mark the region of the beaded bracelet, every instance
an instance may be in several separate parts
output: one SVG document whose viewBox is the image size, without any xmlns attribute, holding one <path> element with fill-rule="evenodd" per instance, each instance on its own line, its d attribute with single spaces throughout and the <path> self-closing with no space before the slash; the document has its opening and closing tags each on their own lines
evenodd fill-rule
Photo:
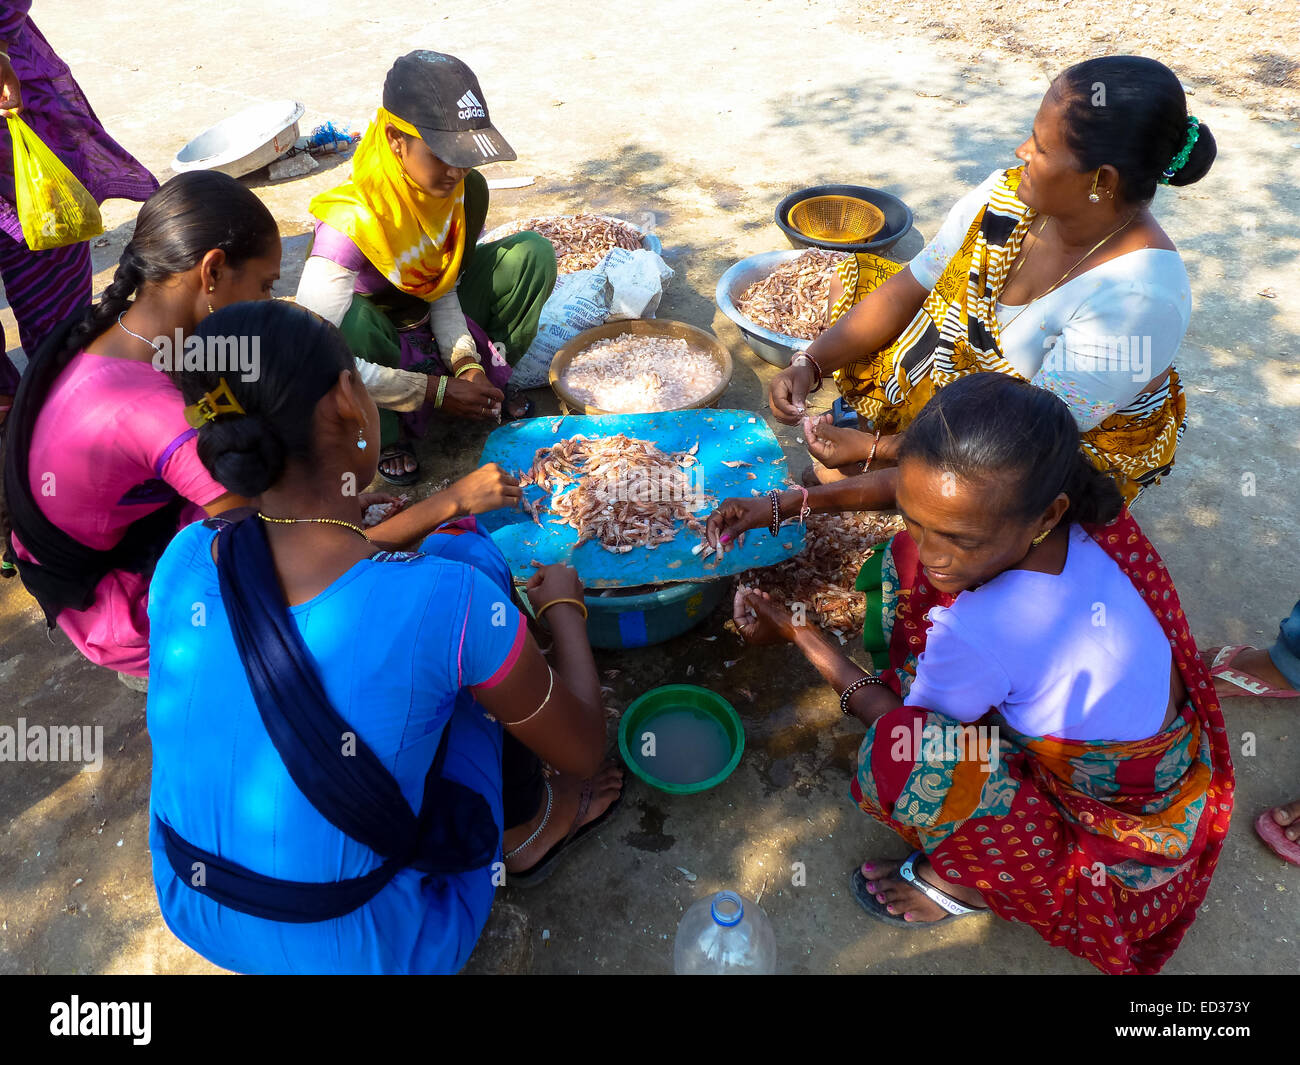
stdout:
<svg viewBox="0 0 1300 1065">
<path fill-rule="evenodd" d="M 850 715 L 849 700 L 853 693 L 863 686 L 871 684 L 884 685 L 884 681 L 878 675 L 866 674 L 861 678 L 849 685 L 840 696 L 840 707 L 842 714 Z"/>
<path fill-rule="evenodd" d="M 779 498 L 781 489 L 772 489 L 768 494 L 772 510 L 772 516 L 769 528 L 770 533 L 774 537 L 778 536 L 781 523 Z"/>
</svg>

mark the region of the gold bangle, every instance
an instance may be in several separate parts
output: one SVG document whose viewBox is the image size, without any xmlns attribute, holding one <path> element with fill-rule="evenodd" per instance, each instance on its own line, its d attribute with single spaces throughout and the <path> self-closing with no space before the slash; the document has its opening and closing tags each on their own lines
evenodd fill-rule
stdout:
<svg viewBox="0 0 1300 1065">
<path fill-rule="evenodd" d="M 584 621 L 588 618 L 588 609 L 583 601 L 579 599 L 568 597 L 563 597 L 552 600 L 536 610 L 536 618 L 540 621 L 545 611 L 555 605 L 562 603 L 569 603 L 578 607 L 581 610 Z"/>
</svg>

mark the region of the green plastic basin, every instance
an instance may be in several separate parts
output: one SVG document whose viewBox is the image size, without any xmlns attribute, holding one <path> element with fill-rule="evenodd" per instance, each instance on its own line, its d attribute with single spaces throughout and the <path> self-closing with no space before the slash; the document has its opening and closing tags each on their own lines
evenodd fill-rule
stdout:
<svg viewBox="0 0 1300 1065">
<path fill-rule="evenodd" d="M 619 750 L 625 764 L 638 777 L 655 788 L 674 794 L 694 794 L 708 790 L 726 779 L 740 762 L 744 748 L 744 729 L 738 714 L 728 701 L 710 690 L 695 685 L 675 684 L 652 689 L 635 699 L 621 717 L 618 735 Z M 630 748 L 640 743 L 642 734 L 663 713 L 686 709 L 708 716 L 721 725 L 731 749 L 730 757 L 723 768 L 706 779 L 691 783 L 674 783 L 657 778 L 638 762 Z"/>
</svg>

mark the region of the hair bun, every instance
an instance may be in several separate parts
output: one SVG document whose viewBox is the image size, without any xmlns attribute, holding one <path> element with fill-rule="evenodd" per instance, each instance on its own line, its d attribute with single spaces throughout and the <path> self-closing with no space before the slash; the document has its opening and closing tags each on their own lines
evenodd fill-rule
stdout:
<svg viewBox="0 0 1300 1065">
<path fill-rule="evenodd" d="M 286 447 L 278 432 L 261 416 L 246 415 L 223 415 L 204 426 L 199 433 L 197 448 L 200 460 L 218 482 L 230 491 L 246 497 L 257 497 L 274 485 L 284 473 L 286 462 Z"/>
<path fill-rule="evenodd" d="M 1114 520 L 1122 510 L 1124 505 L 1123 495 L 1112 477 L 1107 473 L 1096 468 L 1079 452 L 1076 468 L 1066 486 L 1065 491 L 1070 500 L 1069 507 L 1062 521 L 1105 525 Z"/>
</svg>

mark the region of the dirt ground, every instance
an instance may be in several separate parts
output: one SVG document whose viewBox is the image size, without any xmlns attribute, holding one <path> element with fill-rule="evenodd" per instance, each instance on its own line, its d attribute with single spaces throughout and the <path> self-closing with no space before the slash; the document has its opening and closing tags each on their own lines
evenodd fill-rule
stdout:
<svg viewBox="0 0 1300 1065">
<path fill-rule="evenodd" d="M 770 373 L 711 301 L 718 275 L 740 257 L 786 246 L 771 211 L 787 191 L 830 180 L 879 185 L 905 198 L 917 219 L 898 256 L 913 255 L 961 193 L 1013 157 L 1051 74 L 1078 59 L 1117 51 L 1152 55 L 1172 65 L 1191 92 L 1191 110 L 1214 130 L 1221 157 L 1204 183 L 1160 192 L 1153 208 L 1183 253 L 1194 289 L 1194 317 L 1177 362 L 1188 390 L 1189 424 L 1175 473 L 1139 503 L 1138 517 L 1167 560 L 1201 644 L 1269 643 L 1300 590 L 1295 531 L 1300 461 L 1300 312 L 1293 288 L 1300 260 L 1300 14 L 1292 0 L 1129 3 L 1125 0 L 898 2 L 663 0 L 658 4 L 557 2 L 402 5 L 376 0 L 207 4 L 152 0 L 108 8 L 51 0 L 34 4 L 37 23 L 66 60 L 110 131 L 163 179 L 174 152 L 203 128 L 251 102 L 291 96 L 305 103 L 304 130 L 326 119 L 365 124 L 393 57 L 418 46 L 458 53 L 476 69 L 494 118 L 520 155 L 487 175 L 533 175 L 531 187 L 495 193 L 489 223 L 583 208 L 653 221 L 675 273 L 659 315 L 710 328 L 731 348 L 737 371 L 724 405 L 759 410 Z M 899 931 L 869 920 L 847 894 L 848 874 L 863 857 L 901 855 L 900 841 L 861 815 L 846 796 L 859 730 L 840 719 L 834 697 L 792 651 L 743 651 L 714 615 L 693 633 L 656 648 L 599 656 L 620 707 L 651 686 L 686 679 L 717 689 L 740 709 L 747 731 L 746 757 L 728 782 L 697 798 L 665 796 L 632 780 L 617 818 L 545 884 L 528 893 L 507 889 L 475 969 L 540 972 L 669 972 L 676 921 L 693 900 L 725 886 L 758 898 L 775 925 L 782 972 L 961 973 L 1091 973 L 1091 968 L 1019 927 L 987 919 L 922 931 Z M 15 581 L 0 583 L 0 723 L 102 724 L 106 757 L 99 773 L 61 763 L 0 764 L 0 973 L 198 973 L 215 971 L 167 932 L 153 896 L 147 840 L 150 757 L 143 698 L 82 659 L 60 633 L 47 638 L 33 603 Z M 1257 842 L 1250 825 L 1259 809 L 1300 794 L 1300 707 L 1241 698 L 1226 709 L 1238 770 L 1237 812 L 1210 895 L 1168 973 L 1300 972 L 1300 875 Z M 305 251 L 310 197 L 346 175 L 346 162 L 335 160 L 299 181 L 250 181 L 281 222 L 285 254 L 278 294 L 292 295 Z M 472 469 L 485 434 L 460 427 L 431 434 L 420 451 L 431 482 Z M 94 248 L 99 292 L 129 236 L 137 205 L 109 202 L 106 239 Z M 794 429 L 777 428 L 795 470 L 805 462 Z M 13 344 L 13 317 L 0 315 Z"/>
</svg>

